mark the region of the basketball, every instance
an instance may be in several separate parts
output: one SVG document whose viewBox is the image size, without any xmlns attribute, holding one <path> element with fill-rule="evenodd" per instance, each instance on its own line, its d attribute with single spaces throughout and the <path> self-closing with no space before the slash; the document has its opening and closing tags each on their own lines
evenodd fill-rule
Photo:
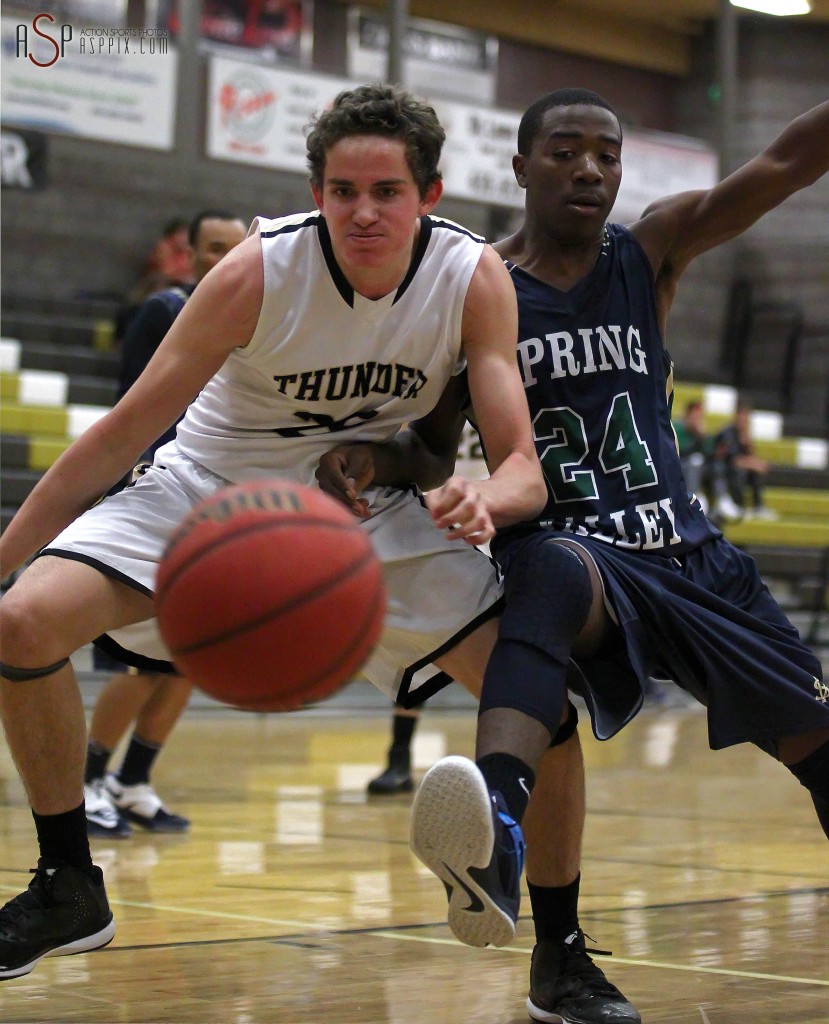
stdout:
<svg viewBox="0 0 829 1024">
<path fill-rule="evenodd" d="M 229 705 L 252 711 L 291 711 L 328 697 L 354 677 L 379 640 L 387 604 L 382 569 L 368 536 L 350 511 L 317 489 L 275 478 L 226 487 L 194 508 L 174 531 L 159 567 L 155 597 L 159 629 L 178 669 L 205 693 Z"/>
</svg>

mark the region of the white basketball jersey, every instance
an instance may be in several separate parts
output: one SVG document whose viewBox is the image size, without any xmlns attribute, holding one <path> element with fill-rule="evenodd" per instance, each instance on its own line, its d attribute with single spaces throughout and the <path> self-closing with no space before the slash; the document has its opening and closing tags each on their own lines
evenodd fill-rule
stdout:
<svg viewBox="0 0 829 1024">
<path fill-rule="evenodd" d="M 233 483 L 260 476 L 285 476 L 311 485 L 321 452 L 353 440 L 386 441 L 404 424 L 424 415 L 434 407 L 451 375 L 462 367 L 461 322 L 468 285 L 483 251 L 484 241 L 454 223 L 432 216 L 422 218 L 416 250 L 408 273 L 396 291 L 378 300 L 367 299 L 353 291 L 335 260 L 325 220 L 318 212 L 272 220 L 256 219 L 252 228 L 260 233 L 264 264 L 264 296 L 257 327 L 248 345 L 233 352 L 190 407 L 178 428 L 177 443 L 185 455 Z"/>
</svg>

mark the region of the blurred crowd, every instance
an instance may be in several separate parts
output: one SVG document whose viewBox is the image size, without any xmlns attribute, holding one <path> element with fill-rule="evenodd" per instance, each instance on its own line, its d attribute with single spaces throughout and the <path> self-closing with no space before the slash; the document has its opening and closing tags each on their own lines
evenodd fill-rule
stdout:
<svg viewBox="0 0 829 1024">
<path fill-rule="evenodd" d="M 688 489 L 697 496 L 710 518 L 721 523 L 733 522 L 752 517 L 766 519 L 776 518 L 776 513 L 764 503 L 764 488 L 770 465 L 757 454 L 751 435 L 751 403 L 741 397 L 737 402 L 733 420 L 716 433 L 706 432 L 703 404 L 699 400 L 688 401 L 681 419 L 674 422 L 679 453 Z"/>
</svg>

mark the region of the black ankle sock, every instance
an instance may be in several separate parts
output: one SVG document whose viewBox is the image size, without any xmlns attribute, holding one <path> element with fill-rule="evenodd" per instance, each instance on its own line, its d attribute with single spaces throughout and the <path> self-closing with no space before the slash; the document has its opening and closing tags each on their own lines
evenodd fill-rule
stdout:
<svg viewBox="0 0 829 1024">
<path fill-rule="evenodd" d="M 524 815 L 535 780 L 534 772 L 518 758 L 512 755 L 503 753 L 493 753 L 485 756 L 477 761 L 477 765 L 483 775 L 489 789 L 500 792 L 506 801 L 509 812 L 516 822 L 520 823 Z"/>
<path fill-rule="evenodd" d="M 396 747 L 408 746 L 412 739 L 417 722 L 417 718 L 412 716 L 406 715 L 394 714 L 393 721 L 392 745 Z"/>
<path fill-rule="evenodd" d="M 417 723 L 417 717 L 395 714 L 393 718 L 392 744 L 388 753 L 388 762 L 390 767 L 396 767 L 408 770 L 410 766 L 411 754 L 411 743 Z"/>
<path fill-rule="evenodd" d="M 105 774 L 112 751 L 101 746 L 93 741 L 90 741 L 88 746 L 84 782 L 89 783 L 95 779 L 103 778 Z"/>
<path fill-rule="evenodd" d="M 78 807 L 70 811 L 52 815 L 41 815 L 32 811 L 39 843 L 42 867 L 57 867 L 63 864 L 72 865 L 91 877 L 95 877 L 95 870 L 92 862 L 87 833 L 87 823 L 85 813 L 85 806 L 83 801 Z"/>
<path fill-rule="evenodd" d="M 563 887 L 538 887 L 527 881 L 537 942 L 548 940 L 562 943 L 579 928 L 578 917 L 578 905 L 580 878 L 580 873 L 574 881 Z"/>
<path fill-rule="evenodd" d="M 150 743 L 134 734 L 131 739 L 118 773 L 118 779 L 125 787 L 149 782 L 150 772 L 153 764 L 161 749 L 160 745 Z"/>
</svg>

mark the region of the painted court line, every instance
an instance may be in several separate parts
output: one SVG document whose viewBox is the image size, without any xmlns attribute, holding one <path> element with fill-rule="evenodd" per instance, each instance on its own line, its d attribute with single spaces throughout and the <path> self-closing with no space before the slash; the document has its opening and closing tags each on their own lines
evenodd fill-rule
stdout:
<svg viewBox="0 0 829 1024">
<path fill-rule="evenodd" d="M 245 914 L 237 914 L 220 911 L 126 900 L 110 901 L 112 905 L 154 910 L 183 915 L 266 924 L 289 928 L 305 933 L 328 935 L 336 939 L 337 933 L 328 926 L 316 925 L 312 922 L 291 920 Z M 596 959 L 612 961 L 617 964 L 721 976 L 829 987 L 829 980 L 822 980 L 757 972 L 670 963 L 649 960 L 625 958 L 617 956 L 608 957 L 592 954 Z M 388 930 L 367 930 L 361 934 L 393 940 L 469 948 L 455 939 L 444 939 Z M 507 946 L 501 947 L 502 951 L 530 955 L 531 949 Z M 0 885 L 0 890 L 12 891 L 13 887 Z"/>
<path fill-rule="evenodd" d="M 330 927 L 314 924 L 314 922 L 290 920 L 245 914 L 237 914 L 220 911 L 179 906 L 170 906 L 157 903 L 109 899 L 110 905 L 114 907 L 121 906 L 192 916 L 261 923 L 290 928 L 296 931 L 310 932 L 331 933 Z M 17 888 L 0 884 L 0 890 L 18 892 Z"/>
<path fill-rule="evenodd" d="M 669 963 L 657 961 L 625 958 L 617 956 L 607 957 L 591 954 L 595 959 L 606 960 L 616 964 L 647 967 L 693 973 L 719 975 L 733 977 L 829 987 L 829 981 L 756 972 Z M 386 931 L 375 931 L 367 933 L 379 937 L 400 940 L 445 945 L 464 946 L 456 940 L 443 939 Z M 531 955 L 531 949 L 505 946 L 500 951 Z"/>
<path fill-rule="evenodd" d="M 126 900 L 110 900 L 111 905 L 122 906 L 187 915 L 274 925 L 300 931 L 307 932 L 331 933 L 330 927 L 315 924 L 314 922 L 290 920 L 246 914 L 237 914 L 216 910 L 203 909 L 179 906 L 168 906 L 156 903 L 149 903 Z"/>
</svg>

